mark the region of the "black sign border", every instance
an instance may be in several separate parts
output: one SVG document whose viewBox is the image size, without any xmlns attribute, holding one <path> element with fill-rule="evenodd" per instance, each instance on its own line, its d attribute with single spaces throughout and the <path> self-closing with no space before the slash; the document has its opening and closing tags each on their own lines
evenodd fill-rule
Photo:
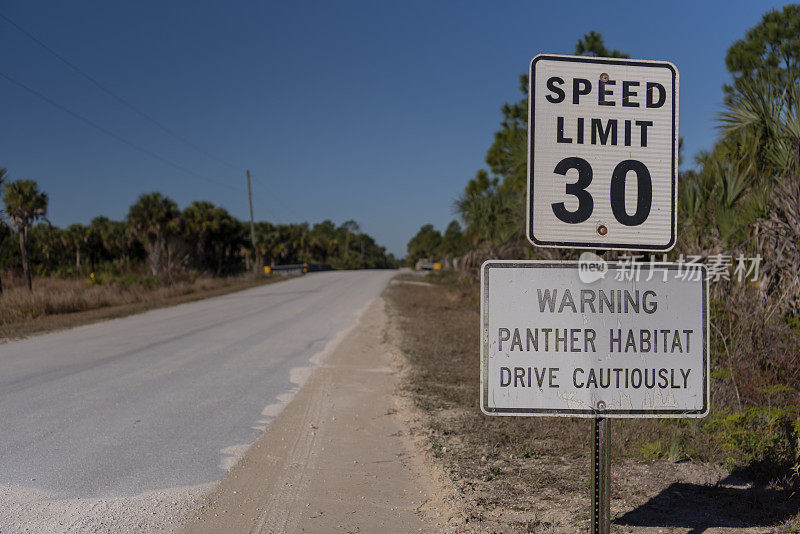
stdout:
<svg viewBox="0 0 800 534">
<path fill-rule="evenodd" d="M 676 242 L 676 231 L 677 213 L 676 198 L 677 176 L 677 162 L 676 145 L 677 141 L 676 120 L 676 83 L 677 73 L 674 66 L 668 62 L 642 61 L 633 61 L 621 59 L 567 56 L 540 54 L 532 59 L 529 70 L 528 127 L 528 200 L 527 237 L 534 246 L 564 248 L 612 249 L 668 251 L 672 249 Z M 672 147 L 671 228 L 670 241 L 665 245 L 631 244 L 627 243 L 613 244 L 601 239 L 595 242 L 551 241 L 538 240 L 533 234 L 533 171 L 534 151 L 533 142 L 534 125 L 533 121 L 535 97 L 535 71 L 536 63 L 541 60 L 560 61 L 565 62 L 588 63 L 667 68 L 672 72 Z"/>
<path fill-rule="evenodd" d="M 696 416 L 703 417 L 708 414 L 710 402 L 709 377 L 709 309 L 707 267 L 702 264 L 683 264 L 684 269 L 699 269 L 702 281 L 703 347 L 703 407 L 697 410 L 652 410 L 634 409 L 630 410 L 614 409 L 605 410 L 581 409 L 494 408 L 488 405 L 489 392 L 488 379 L 488 352 L 489 346 L 488 330 L 489 268 L 565 268 L 574 267 L 577 272 L 578 262 L 526 261 L 496 261 L 488 260 L 481 267 L 481 398 L 480 403 L 482 412 L 487 415 L 526 416 L 576 416 L 589 417 L 606 416 L 622 418 L 626 415 L 659 418 L 675 418 Z M 655 263 L 643 262 L 635 264 L 636 268 L 646 270 L 652 267 L 656 269 L 678 270 L 682 265 L 675 263 Z M 609 269 L 631 268 L 631 265 L 618 262 L 606 262 Z"/>
</svg>

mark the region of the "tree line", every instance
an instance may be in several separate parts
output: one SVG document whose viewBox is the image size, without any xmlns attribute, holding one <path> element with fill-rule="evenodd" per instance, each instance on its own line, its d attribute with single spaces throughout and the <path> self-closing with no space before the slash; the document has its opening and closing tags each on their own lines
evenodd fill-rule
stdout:
<svg viewBox="0 0 800 534">
<path fill-rule="evenodd" d="M 722 86 L 723 104 L 716 121 L 719 135 L 711 148 L 696 155 L 694 168 L 678 173 L 678 240 L 667 259 L 716 257 L 731 264 L 739 257 L 756 258 L 758 267 L 742 280 L 723 277 L 711 283 L 712 416 L 697 423 L 704 434 L 729 455 L 732 463 L 759 477 L 782 481 L 795 492 L 800 485 L 798 474 L 800 449 L 800 394 L 797 389 L 800 373 L 800 191 L 800 5 L 793 4 L 769 12 L 727 51 L 725 61 L 731 80 Z M 463 235 L 468 249 L 456 263 L 474 287 L 480 264 L 486 259 L 578 259 L 574 250 L 532 248 L 525 236 L 525 203 L 527 183 L 527 98 L 502 106 L 502 120 L 485 157 L 486 167 L 469 180 L 453 206 L 464 225 Z M 441 236 L 428 224 L 408 244 L 409 257 L 443 254 Z M 573 53 L 612 57 L 628 57 L 623 51 L 607 49 L 600 34 L 592 31 L 579 40 Z M 527 96 L 528 76 L 520 76 L 520 91 Z M 641 261 L 662 260 L 662 255 L 641 254 Z M 627 252 L 609 252 L 606 257 L 612 260 Z"/>
<path fill-rule="evenodd" d="M 423 225 L 417 233 L 408 243 L 406 261 L 409 266 L 413 266 L 419 259 L 442 260 L 448 267 L 452 267 L 452 261 L 468 251 L 470 245 L 463 233 L 461 226 L 457 220 L 451 221 L 443 234 L 438 231 L 430 224 Z"/>
<path fill-rule="evenodd" d="M 723 85 L 724 103 L 716 121 L 720 134 L 712 148 L 697 155 L 695 169 L 679 172 L 679 234 L 674 253 L 700 253 L 704 255 L 725 250 L 733 252 L 762 253 L 774 264 L 783 262 L 787 266 L 786 253 L 800 254 L 792 242 L 782 249 L 782 256 L 764 243 L 781 238 L 774 233 L 795 231 L 798 184 L 800 133 L 797 102 L 800 97 L 800 6 L 793 4 L 769 12 L 727 51 L 725 62 L 732 81 Z M 474 260 L 463 264 L 474 267 L 487 257 L 569 257 L 570 251 L 532 249 L 525 237 L 525 203 L 527 183 L 527 162 L 528 74 L 522 74 L 518 86 L 525 98 L 502 106 L 502 121 L 486 154 L 487 168 L 478 170 L 455 201 L 454 210 L 464 225 L 463 236 L 468 244 L 467 256 Z M 606 46 L 601 34 L 591 31 L 578 40 L 573 51 L 577 55 L 626 58 L 628 54 Z M 424 238 L 433 228 L 424 227 L 408 244 L 409 258 L 442 255 L 435 239 Z M 788 275 L 779 280 L 772 277 L 770 292 L 788 292 L 781 305 L 784 310 L 800 305 L 800 281 L 792 286 Z"/>
<path fill-rule="evenodd" d="M 6 169 L 0 167 L 0 190 L 4 207 L 0 214 L 0 271 L 16 271 L 22 275 L 29 290 L 34 276 L 83 276 L 93 272 L 135 273 L 164 283 L 189 275 L 229 276 L 266 266 L 305 263 L 323 263 L 339 269 L 372 268 L 395 268 L 398 261 L 352 220 L 339 225 L 329 220 L 314 224 L 274 224 L 264 221 L 255 222 L 255 251 L 251 244 L 249 223 L 238 220 L 224 208 L 207 201 L 195 201 L 181 210 L 173 200 L 157 192 L 142 194 L 130 208 L 124 220 L 112 220 L 103 216 L 94 217 L 88 225 L 73 224 L 61 229 L 47 219 L 48 198 L 35 181 L 26 179 L 10 180 Z"/>
<path fill-rule="evenodd" d="M 501 129 L 495 132 L 493 143 L 487 151 L 486 160 L 489 170 L 481 169 L 467 184 L 464 190 L 454 203 L 454 210 L 464 224 L 463 231 L 457 220 L 451 222 L 443 236 L 430 225 L 424 225 L 408 244 L 407 262 L 411 265 L 420 257 L 448 258 L 476 252 L 485 257 L 497 257 L 501 249 L 510 245 L 514 253 L 527 253 L 525 233 L 525 208 L 527 157 L 527 97 L 518 102 L 502 105 L 502 116 Z M 621 51 L 606 48 L 602 35 L 593 30 L 577 41 L 574 54 L 624 58 L 630 57 Z M 520 78 L 520 91 L 527 96 L 528 90 L 528 74 L 523 74 Z M 473 266 L 474 262 L 461 262 L 461 266 Z"/>
</svg>

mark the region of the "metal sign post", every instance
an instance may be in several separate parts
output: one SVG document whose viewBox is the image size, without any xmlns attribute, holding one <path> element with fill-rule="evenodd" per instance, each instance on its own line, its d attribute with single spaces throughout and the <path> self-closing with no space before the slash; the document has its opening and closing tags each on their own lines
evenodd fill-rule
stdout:
<svg viewBox="0 0 800 534">
<path fill-rule="evenodd" d="M 601 415 L 606 406 L 605 402 L 599 400 L 597 408 L 600 413 L 593 421 L 592 444 L 592 521 L 590 528 L 590 534 L 610 534 L 611 513 L 610 508 L 610 488 L 611 484 L 610 465 L 610 419 Z M 598 257 L 603 256 L 605 251 L 597 251 Z"/>
<path fill-rule="evenodd" d="M 610 418 L 703 417 L 708 413 L 710 400 L 708 271 L 702 264 L 606 262 L 594 255 L 594 262 L 488 260 L 481 270 L 481 408 L 486 415 L 582 417 L 592 419 L 592 532 L 609 533 L 610 524 Z"/>
<path fill-rule="evenodd" d="M 608 263 L 588 251 L 589 261 L 486 261 L 481 268 L 481 409 L 486 415 L 583 417 L 593 419 L 592 460 L 592 534 L 610 533 L 610 418 L 703 417 L 709 412 L 710 396 L 708 283 L 706 267 L 698 264 L 654 263 Z M 679 75 L 673 63 L 661 61 L 540 54 L 531 61 L 529 74 L 527 238 L 538 247 L 667 251 L 677 243 L 677 212 Z"/>
<path fill-rule="evenodd" d="M 592 458 L 592 521 L 590 533 L 595 534 L 609 534 L 610 530 L 610 418 L 598 416 L 593 421 Z"/>
</svg>

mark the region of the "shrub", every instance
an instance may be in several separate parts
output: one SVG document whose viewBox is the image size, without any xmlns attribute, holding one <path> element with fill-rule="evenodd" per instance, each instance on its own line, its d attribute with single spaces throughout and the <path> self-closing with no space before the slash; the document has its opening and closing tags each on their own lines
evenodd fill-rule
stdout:
<svg viewBox="0 0 800 534">
<path fill-rule="evenodd" d="M 707 423 L 708 430 L 712 432 L 727 453 L 729 468 L 742 468 L 755 477 L 761 479 L 774 479 L 782 476 L 800 462 L 800 408 L 793 406 L 767 407 L 762 406 L 752 406 L 740 411 L 727 409 L 719 412 Z"/>
</svg>

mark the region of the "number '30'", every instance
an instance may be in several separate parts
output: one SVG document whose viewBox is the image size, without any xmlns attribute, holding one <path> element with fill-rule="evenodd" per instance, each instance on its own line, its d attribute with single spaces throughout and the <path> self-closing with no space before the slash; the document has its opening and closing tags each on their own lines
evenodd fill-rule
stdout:
<svg viewBox="0 0 800 534">
<path fill-rule="evenodd" d="M 623 160 L 613 170 L 610 186 L 610 202 L 613 215 L 618 222 L 626 226 L 635 226 L 643 224 L 650 214 L 652 199 L 652 181 L 648 168 L 639 160 Z M 591 165 L 584 159 L 577 157 L 569 157 L 560 161 L 554 169 L 555 173 L 564 176 L 572 169 L 578 170 L 578 181 L 566 184 L 565 189 L 566 194 L 574 196 L 578 201 L 577 209 L 573 211 L 567 210 L 564 202 L 552 203 L 552 209 L 558 219 L 566 223 L 575 224 L 584 222 L 591 217 L 594 207 L 594 199 L 587 189 L 592 182 L 593 172 Z M 638 198 L 635 211 L 631 216 L 627 211 L 625 203 L 625 190 L 627 175 L 632 171 L 636 174 Z"/>
</svg>

